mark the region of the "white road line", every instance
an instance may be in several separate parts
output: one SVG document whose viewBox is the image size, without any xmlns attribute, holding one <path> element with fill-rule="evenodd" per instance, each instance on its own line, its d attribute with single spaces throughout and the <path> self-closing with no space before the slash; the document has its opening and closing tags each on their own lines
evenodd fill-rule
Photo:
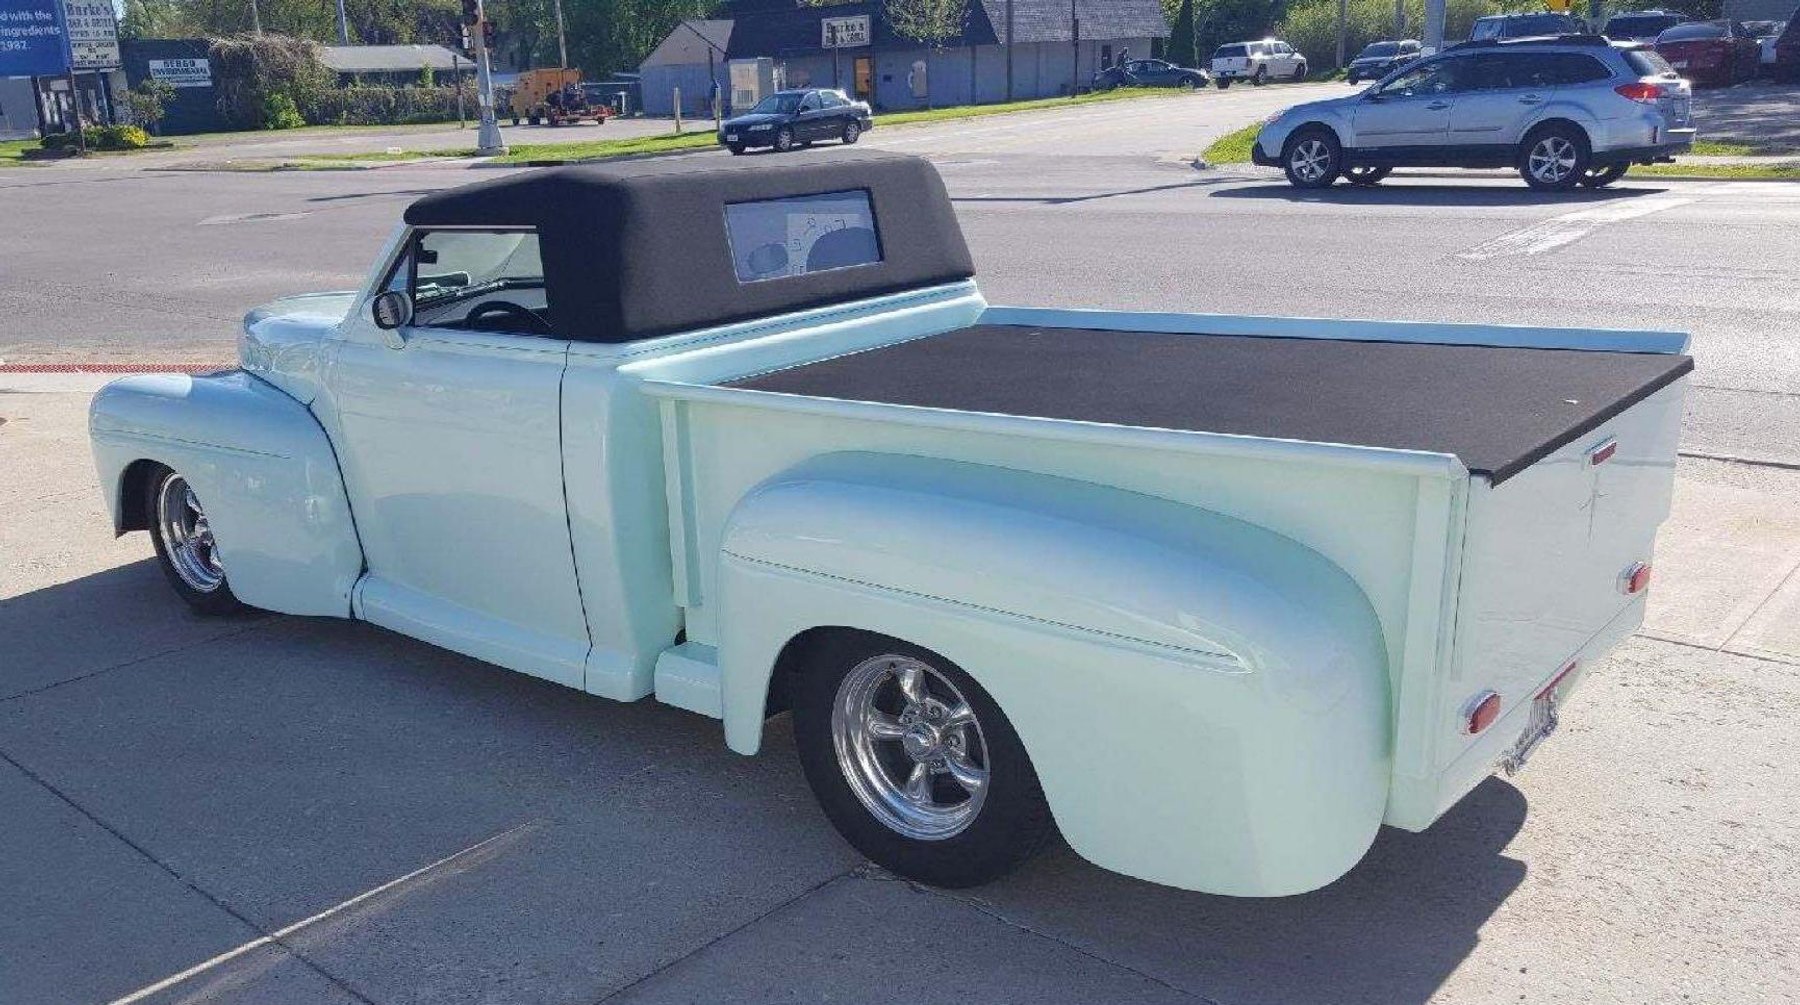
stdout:
<svg viewBox="0 0 1800 1005">
<path fill-rule="evenodd" d="M 1642 197 L 1614 202 L 1552 218 L 1522 229 L 1499 236 L 1460 253 L 1457 257 L 1475 262 L 1504 257 L 1537 255 L 1573 243 L 1605 225 L 1641 217 L 1692 203 L 1694 199 L 1661 197 Z"/>
<path fill-rule="evenodd" d="M 270 934 L 243 944 L 187 969 L 114 1000 L 108 1005 L 131 1005 L 261 947 L 271 944 L 403 885 L 419 879 L 430 873 L 466 859 L 501 842 L 538 826 L 538 822 L 533 821 L 510 829 L 355 896 L 323 911 Z"/>
</svg>

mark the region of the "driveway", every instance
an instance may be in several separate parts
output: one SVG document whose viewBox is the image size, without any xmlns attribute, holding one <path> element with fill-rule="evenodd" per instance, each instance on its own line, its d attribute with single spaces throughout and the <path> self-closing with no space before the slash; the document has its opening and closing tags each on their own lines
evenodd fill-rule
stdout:
<svg viewBox="0 0 1800 1005">
<path fill-rule="evenodd" d="M 1777 84 L 1771 81 L 1759 80 L 1731 87 L 1696 89 L 1694 95 L 1694 115 L 1701 139 L 1746 144 L 1757 147 L 1759 153 L 1772 154 L 1800 153 L 1800 84 Z"/>
</svg>

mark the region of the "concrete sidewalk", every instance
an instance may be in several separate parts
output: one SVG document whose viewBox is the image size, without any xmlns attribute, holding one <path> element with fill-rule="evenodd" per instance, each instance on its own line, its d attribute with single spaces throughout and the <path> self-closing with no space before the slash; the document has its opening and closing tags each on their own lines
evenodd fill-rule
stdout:
<svg viewBox="0 0 1800 1005">
<path fill-rule="evenodd" d="M 1384 832 L 1363 864 L 1326 890 L 1283 900 L 1239 900 L 1185 893 L 1102 872 L 1059 847 L 1005 882 L 958 894 L 919 888 L 863 864 L 815 810 L 780 719 L 757 758 L 727 752 L 715 722 L 648 701 L 616 705 L 346 621 L 259 616 L 219 621 L 191 617 L 160 578 L 143 535 L 110 537 L 87 449 L 84 421 L 93 375 L 0 376 L 0 783 L 0 1001 L 11 1002 L 1019 1002 L 1412 1003 L 1433 1002 L 1791 1002 L 1800 992 L 1792 821 L 1800 814 L 1800 508 L 1800 472 L 1686 461 L 1659 552 L 1650 627 L 1590 677 L 1559 732 L 1516 781 L 1488 781 L 1427 833 Z"/>
</svg>

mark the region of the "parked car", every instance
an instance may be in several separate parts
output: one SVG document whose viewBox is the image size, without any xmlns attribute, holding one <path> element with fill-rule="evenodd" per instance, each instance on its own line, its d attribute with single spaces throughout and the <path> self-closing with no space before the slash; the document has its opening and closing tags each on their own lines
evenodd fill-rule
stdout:
<svg viewBox="0 0 1800 1005">
<path fill-rule="evenodd" d="M 1283 40 L 1266 39 L 1222 45 L 1215 50 L 1209 64 L 1211 77 L 1219 89 L 1227 89 L 1234 80 L 1246 80 L 1258 87 L 1272 80 L 1300 81 L 1306 77 L 1308 69 L 1304 56 Z"/>
<path fill-rule="evenodd" d="M 870 106 L 834 89 L 815 88 L 781 91 L 768 95 L 746 113 L 724 120 L 718 131 L 718 142 L 735 154 L 743 154 L 747 149 L 764 147 L 783 152 L 824 140 L 838 140 L 845 144 L 853 144 L 873 126 Z"/>
<path fill-rule="evenodd" d="M 1205 70 L 1183 67 L 1158 59 L 1130 60 L 1110 67 L 1096 73 L 1091 84 L 1095 90 L 1108 90 L 1119 87 L 1180 87 L 1190 89 L 1204 87 L 1210 79 Z"/>
<path fill-rule="evenodd" d="M 1623 12 L 1613 16 L 1605 23 L 1604 34 L 1614 41 L 1652 43 L 1663 31 L 1691 20 L 1684 15 L 1658 9 Z"/>
<path fill-rule="evenodd" d="M 769 716 L 790 711 L 797 758 L 827 817 L 861 853 L 903 877 L 951 887 L 995 879 L 1058 833 L 1095 864 L 1158 883 L 1240 897 L 1296 894 L 1329 884 L 1361 859 L 1383 824 L 1422 831 L 1497 770 L 1517 771 L 1575 708 L 1585 676 L 1643 621 L 1656 527 L 1667 516 L 1688 372 L 1685 336 L 1667 333 L 988 307 L 942 180 L 924 159 L 854 152 L 807 162 L 699 159 L 586 165 L 521 173 L 417 199 L 359 291 L 281 299 L 248 315 L 238 371 L 126 378 L 97 393 L 89 417 L 99 481 L 116 531 L 147 530 L 173 590 L 201 615 L 253 606 L 287 614 L 353 618 L 605 699 L 659 701 L 719 720 L 732 751 L 756 754 Z M 597 701 L 574 711 L 603 732 L 612 713 Z"/>
<path fill-rule="evenodd" d="M 1369 44 L 1348 64 L 1346 78 L 1348 83 L 1354 84 L 1362 80 L 1378 80 L 1390 72 L 1419 58 L 1422 54 L 1421 41 L 1408 39 L 1397 41 L 1379 41 Z"/>
<path fill-rule="evenodd" d="M 1476 19 L 1472 24 L 1469 41 L 1477 41 L 1556 36 L 1585 33 L 1589 30 L 1586 23 L 1568 14 L 1545 12 L 1488 15 Z"/>
<path fill-rule="evenodd" d="M 1785 83 L 1800 82 L 1800 15 L 1787 20 L 1783 31 L 1776 39 L 1774 45 L 1775 56 L 1772 71 L 1776 80 Z"/>
<path fill-rule="evenodd" d="M 1328 187 L 1340 176 L 1358 185 L 1376 184 L 1397 166 L 1515 167 L 1530 187 L 1547 190 L 1605 186 L 1623 176 L 1631 164 L 1665 161 L 1692 147 L 1691 88 L 1656 52 L 1641 46 L 1615 44 L 1596 34 L 1558 38 L 1463 43 L 1417 62 L 1358 95 L 1298 105 L 1269 118 L 1252 149 L 1255 164 L 1282 167 L 1292 185 L 1305 188 Z"/>
<path fill-rule="evenodd" d="M 1728 86 L 1753 77 L 1759 72 L 1761 46 L 1739 23 L 1727 20 L 1689 22 L 1669 29 L 1658 37 L 1654 48 L 1677 71 L 1697 84 Z"/>
</svg>

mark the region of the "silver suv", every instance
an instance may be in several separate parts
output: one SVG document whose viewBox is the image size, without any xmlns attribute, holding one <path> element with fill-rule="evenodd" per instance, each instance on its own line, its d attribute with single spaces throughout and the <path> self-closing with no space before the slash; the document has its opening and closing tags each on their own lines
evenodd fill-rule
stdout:
<svg viewBox="0 0 1800 1005">
<path fill-rule="evenodd" d="M 1667 161 L 1692 146 L 1691 87 L 1658 54 L 1642 45 L 1616 45 L 1597 35 L 1577 35 L 1552 38 L 1467 42 L 1401 68 L 1358 95 L 1299 105 L 1270 117 L 1260 131 L 1251 155 L 1256 164 L 1282 167 L 1293 186 L 1323 189 L 1341 176 L 1357 185 L 1375 185 L 1396 166 L 1515 167 L 1531 188 L 1549 190 L 1605 186 L 1623 176 L 1631 164 Z"/>
</svg>

